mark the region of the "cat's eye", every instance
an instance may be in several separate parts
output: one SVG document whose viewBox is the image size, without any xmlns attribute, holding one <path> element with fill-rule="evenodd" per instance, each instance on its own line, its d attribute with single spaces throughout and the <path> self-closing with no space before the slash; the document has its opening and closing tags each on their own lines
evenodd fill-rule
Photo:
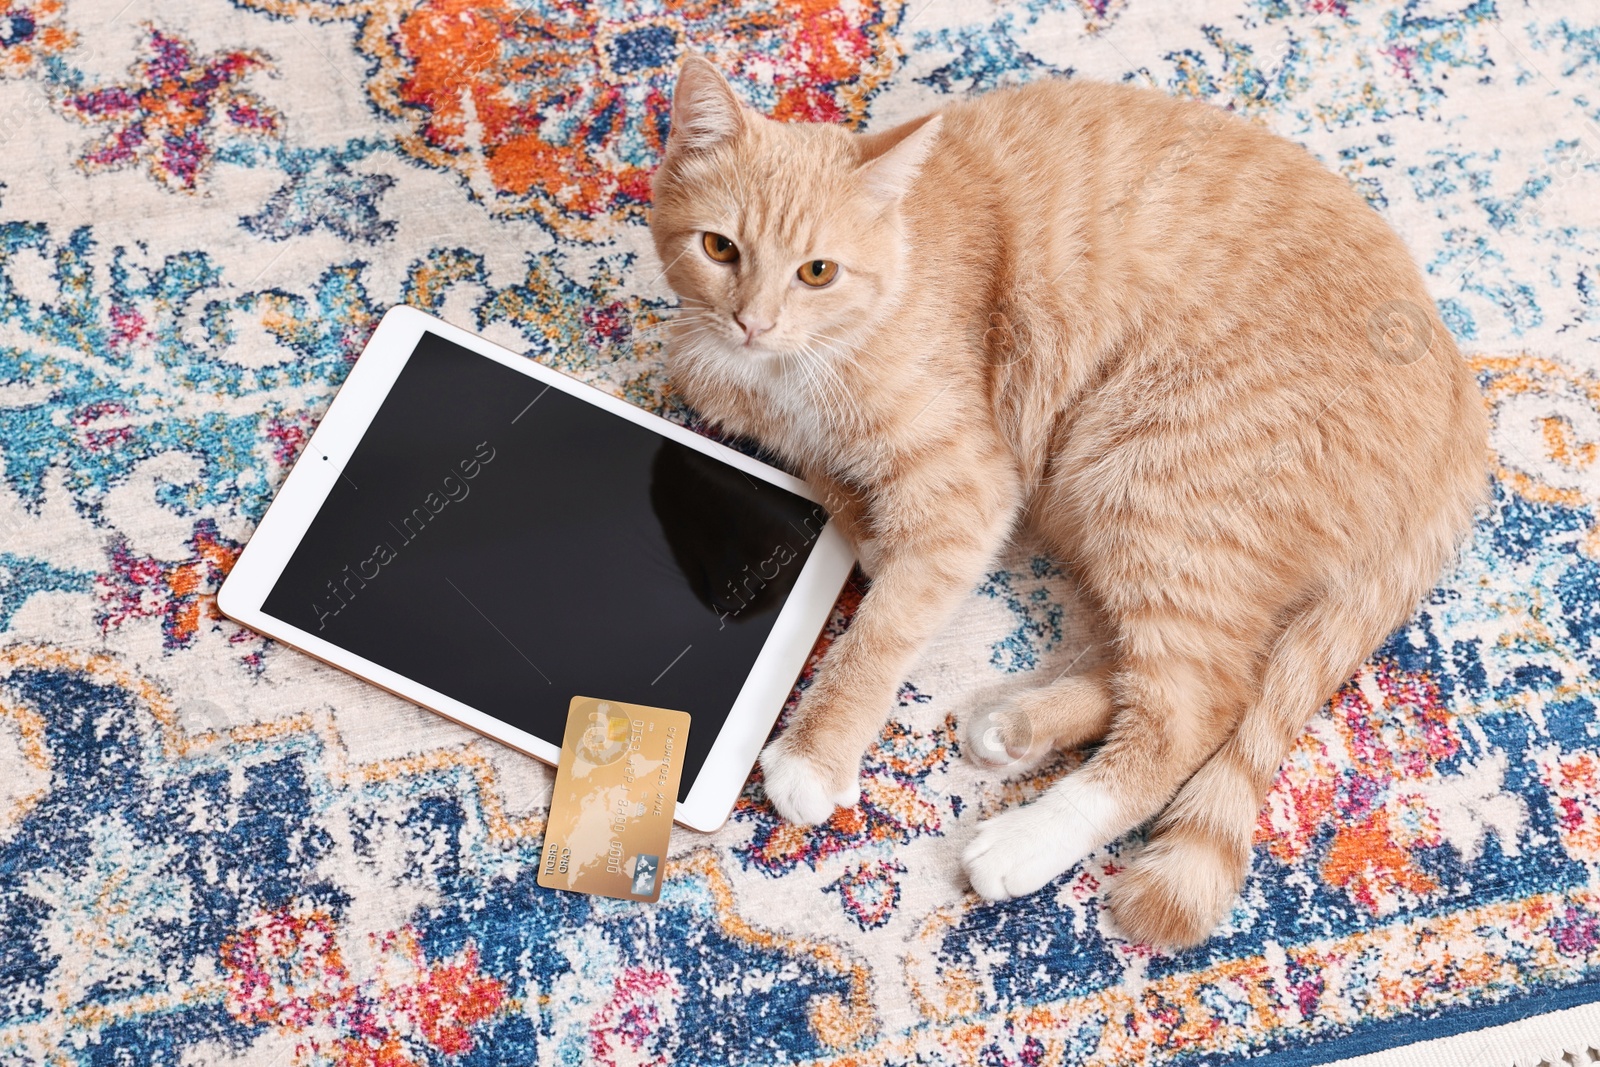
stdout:
<svg viewBox="0 0 1600 1067">
<path fill-rule="evenodd" d="M 838 265 L 833 261 L 819 259 L 810 261 L 801 266 L 798 271 L 798 276 L 802 282 L 809 286 L 819 288 L 827 285 L 836 277 L 838 270 Z"/>
<path fill-rule="evenodd" d="M 710 258 L 718 262 L 727 263 L 737 262 L 739 255 L 738 247 L 729 239 L 723 235 L 707 231 L 703 234 L 702 241 L 703 249 Z"/>
</svg>

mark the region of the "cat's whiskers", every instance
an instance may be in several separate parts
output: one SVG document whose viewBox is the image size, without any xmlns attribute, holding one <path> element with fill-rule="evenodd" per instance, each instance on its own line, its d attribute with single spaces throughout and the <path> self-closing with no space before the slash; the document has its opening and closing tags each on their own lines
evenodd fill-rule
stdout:
<svg viewBox="0 0 1600 1067">
<path fill-rule="evenodd" d="M 710 303 L 692 297 L 682 296 L 677 304 L 648 306 L 643 311 L 648 314 L 659 314 L 663 315 L 693 313 L 701 313 L 711 310 Z"/>
<path fill-rule="evenodd" d="M 643 343 L 665 347 L 675 339 L 679 340 L 709 331 L 709 325 L 700 309 L 686 308 L 681 310 L 681 314 L 651 322 L 634 322 L 633 327 L 634 333 Z"/>
<path fill-rule="evenodd" d="M 658 281 L 680 260 L 695 246 L 696 242 L 690 241 L 685 247 L 671 262 L 663 264 L 660 270 L 643 287 L 647 289 Z"/>
<path fill-rule="evenodd" d="M 785 365 L 794 369 L 800 377 L 800 391 L 813 405 L 826 421 L 832 421 L 831 399 L 823 383 L 819 381 L 813 366 L 804 349 L 794 348 L 784 361 Z"/>
<path fill-rule="evenodd" d="M 859 369 L 860 364 L 852 347 L 853 342 L 849 340 L 819 333 L 813 333 L 808 335 L 811 341 L 821 342 L 832 358 Z"/>
<path fill-rule="evenodd" d="M 649 328 L 694 322 L 710 323 L 714 318 L 713 310 L 708 303 L 684 298 L 683 302 L 676 306 L 650 310 L 661 315 L 657 321 L 640 324 L 644 327 Z"/>
<path fill-rule="evenodd" d="M 837 364 L 843 364 L 856 370 L 860 370 L 860 364 L 848 340 L 819 332 L 810 332 L 808 336 L 808 350 L 813 343 L 821 346 L 827 356 L 818 360 L 820 368 L 835 382 L 848 414 L 852 416 L 860 416 L 852 393 Z"/>
<path fill-rule="evenodd" d="M 803 357 L 798 362 L 822 405 L 826 417 L 833 425 L 842 426 L 853 420 L 854 410 L 847 385 L 825 356 L 818 352 L 811 344 L 802 342 L 795 352 Z"/>
<path fill-rule="evenodd" d="M 686 373 L 717 381 L 725 388 L 750 389 L 750 359 L 739 351 L 737 343 L 728 336 L 722 316 L 707 304 L 689 310 L 695 313 L 680 318 L 669 324 L 675 327 L 671 337 L 678 355 L 683 358 L 683 369 Z"/>
<path fill-rule="evenodd" d="M 698 309 L 690 309 L 691 313 L 675 320 L 653 324 L 657 327 L 670 327 L 670 333 L 663 339 L 665 344 L 675 345 L 679 355 L 687 357 L 692 364 L 708 368 L 717 368 L 720 362 L 715 355 L 716 346 L 710 318 Z"/>
<path fill-rule="evenodd" d="M 686 324 L 696 321 L 691 317 L 682 317 L 684 318 L 665 319 L 652 322 L 634 323 L 632 328 L 637 332 L 656 331 L 682 327 Z"/>
<path fill-rule="evenodd" d="M 675 338 L 679 355 L 682 359 L 682 372 L 692 377 L 697 376 L 719 383 L 725 387 L 736 385 L 736 379 L 724 359 L 719 358 L 722 348 L 703 326 L 690 330 Z"/>
<path fill-rule="evenodd" d="M 686 322 L 705 314 L 710 308 L 705 302 L 684 296 L 677 305 L 647 307 L 641 310 L 640 316 L 632 321 L 632 325 L 635 330 L 644 330 L 657 329 L 680 322 Z"/>
<path fill-rule="evenodd" d="M 820 361 L 811 361 L 807 365 L 819 397 L 823 405 L 823 413 L 828 425 L 839 427 L 844 424 L 848 396 L 840 392 L 833 379 L 828 375 L 826 364 Z"/>
<path fill-rule="evenodd" d="M 835 364 L 842 364 L 858 371 L 862 368 L 850 341 L 825 334 L 813 332 L 808 335 L 808 343 L 820 345 L 828 357 L 822 362 L 830 374 L 839 381 L 840 386 L 848 397 L 849 391 L 843 375 Z"/>
</svg>

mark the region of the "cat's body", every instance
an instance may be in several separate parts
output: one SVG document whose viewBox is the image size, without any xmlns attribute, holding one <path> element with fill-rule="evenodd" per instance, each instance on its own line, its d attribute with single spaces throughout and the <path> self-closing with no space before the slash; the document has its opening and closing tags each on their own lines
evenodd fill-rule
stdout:
<svg viewBox="0 0 1600 1067">
<path fill-rule="evenodd" d="M 768 795 L 787 818 L 813 823 L 856 801 L 858 760 L 880 731 L 904 671 L 1013 535 L 1028 533 L 1070 564 L 1115 637 L 1106 669 L 1061 679 L 979 719 L 970 737 L 979 757 L 999 764 L 1106 737 L 1088 762 L 1033 803 L 987 820 L 964 856 L 974 889 L 990 899 L 1034 891 L 1102 844 L 1159 814 L 1150 844 L 1112 891 L 1117 918 L 1131 936 L 1179 945 L 1205 937 L 1232 901 L 1249 863 L 1251 834 L 1266 790 L 1305 720 L 1414 608 L 1466 527 L 1485 486 L 1485 423 L 1479 397 L 1402 243 L 1348 185 L 1298 147 L 1215 109 L 1131 88 L 1057 81 L 996 93 L 878 135 L 770 122 L 741 109 L 710 65 L 693 58 L 683 68 L 651 226 L 670 281 L 688 309 L 674 325 L 668 367 L 682 395 L 711 421 L 760 441 L 799 468 L 850 531 L 874 581 L 850 629 L 831 649 L 789 726 L 762 757 Z"/>
</svg>

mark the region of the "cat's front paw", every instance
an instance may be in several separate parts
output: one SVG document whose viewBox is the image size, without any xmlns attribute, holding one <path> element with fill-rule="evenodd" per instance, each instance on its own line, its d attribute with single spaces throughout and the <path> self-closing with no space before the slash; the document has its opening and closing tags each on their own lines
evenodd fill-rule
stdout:
<svg viewBox="0 0 1600 1067">
<path fill-rule="evenodd" d="M 840 775 L 832 773 L 807 753 L 786 743 L 786 737 L 781 736 L 765 748 L 760 758 L 765 791 L 779 814 L 789 822 L 799 825 L 815 825 L 828 821 L 836 807 L 853 807 L 859 801 L 860 789 L 857 772 L 853 768 L 845 775 L 846 783 L 839 784 Z"/>
</svg>

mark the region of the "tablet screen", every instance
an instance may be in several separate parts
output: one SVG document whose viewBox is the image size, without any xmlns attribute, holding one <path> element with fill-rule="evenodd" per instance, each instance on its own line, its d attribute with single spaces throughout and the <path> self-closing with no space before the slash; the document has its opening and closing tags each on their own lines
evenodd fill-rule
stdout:
<svg viewBox="0 0 1600 1067">
<path fill-rule="evenodd" d="M 679 800 L 687 795 L 827 518 L 819 505 L 430 333 L 424 334 L 262 606 L 265 612 L 560 747 L 570 699 L 582 695 L 686 711 L 692 718 Z"/>
</svg>

